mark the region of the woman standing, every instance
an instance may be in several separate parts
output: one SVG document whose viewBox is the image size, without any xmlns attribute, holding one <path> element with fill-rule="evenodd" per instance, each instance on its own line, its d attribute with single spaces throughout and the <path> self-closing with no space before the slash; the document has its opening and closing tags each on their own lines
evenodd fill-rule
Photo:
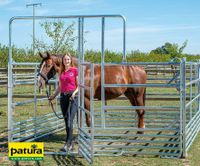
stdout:
<svg viewBox="0 0 200 166">
<path fill-rule="evenodd" d="M 78 91 L 78 69 L 72 65 L 72 59 L 71 55 L 67 54 L 62 57 L 62 64 L 60 69 L 59 70 L 60 75 L 59 78 L 59 85 L 57 89 L 56 90 L 55 94 L 49 97 L 49 100 L 53 100 L 60 92 L 60 104 L 65 123 L 67 136 L 66 138 L 66 142 L 63 148 L 60 149 L 63 151 L 69 151 L 73 149 L 72 141 L 73 137 L 73 121 L 76 113 L 78 109 L 77 102 L 77 97 L 75 96 Z"/>
</svg>

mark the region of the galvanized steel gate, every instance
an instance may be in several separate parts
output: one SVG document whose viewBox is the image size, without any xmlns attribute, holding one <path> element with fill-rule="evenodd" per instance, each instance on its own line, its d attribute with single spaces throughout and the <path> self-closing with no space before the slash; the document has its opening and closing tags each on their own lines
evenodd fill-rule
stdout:
<svg viewBox="0 0 200 166">
<path fill-rule="evenodd" d="M 12 25 L 13 21 L 24 20 L 30 20 L 37 19 L 35 20 L 50 19 L 77 19 L 78 23 L 78 41 L 79 63 L 79 75 L 82 75 L 79 80 L 79 86 L 80 92 L 84 87 L 84 82 L 81 86 L 81 80 L 84 80 L 83 75 L 85 74 L 81 71 L 84 65 L 89 65 L 84 62 L 83 42 L 84 43 L 83 37 L 84 31 L 84 19 L 91 19 L 95 18 L 100 19 L 102 26 L 102 33 L 104 33 L 105 21 L 106 18 L 118 18 L 122 19 L 123 31 L 123 54 L 125 60 L 125 26 L 126 26 L 124 17 L 120 15 L 79 15 L 75 16 L 34 16 L 36 17 L 28 16 L 24 16 L 14 17 L 10 19 L 9 24 L 9 51 L 8 74 L 8 142 L 17 141 L 32 141 L 63 129 L 64 124 L 62 120 L 57 120 L 53 113 L 40 116 L 37 115 L 38 110 L 37 105 L 38 102 L 45 100 L 46 99 L 38 99 L 36 90 L 37 70 L 39 63 L 22 63 L 14 61 L 12 55 Z M 17 85 L 25 85 L 27 84 L 35 85 L 34 86 L 33 92 L 30 92 L 35 96 L 30 100 L 20 101 L 16 101 L 13 94 L 14 92 L 14 87 Z M 18 75 L 13 70 L 17 65 L 23 68 L 32 67 L 36 68 L 31 81 L 26 79 L 26 81 L 21 80 L 17 80 L 14 78 Z M 14 119 L 13 114 L 16 114 L 15 108 L 19 106 L 24 106 L 28 104 L 30 104 L 33 106 L 31 111 L 33 111 L 31 117 L 31 118 L 22 120 L 18 119 Z M 84 150 L 80 148 L 84 146 L 80 139 L 79 146 L 81 147 L 79 148 L 80 154 L 84 156 L 87 159 L 87 155 L 83 152 Z M 104 57 L 104 34 L 102 34 L 102 47 L 101 45 L 102 53 L 102 57 Z M 79 103 L 81 111 L 86 111 L 81 107 L 83 104 L 83 96 L 79 97 Z M 91 156 L 91 158 L 87 161 L 92 162 L 93 156 Z M 80 126 L 79 130 L 81 136 L 82 131 Z M 89 64 L 92 69 L 94 65 Z M 54 154 L 48 152 L 45 154 Z M 64 154 L 62 153 L 54 153 L 57 154 Z"/>
<path fill-rule="evenodd" d="M 102 106 L 102 101 L 99 109 L 97 105 L 94 108 L 93 98 L 91 98 L 91 112 L 84 111 L 91 115 L 91 127 L 88 127 L 82 123 L 79 127 L 80 135 L 79 134 L 80 148 L 81 152 L 89 162 L 92 162 L 94 156 L 103 156 L 136 155 L 148 155 L 157 156 L 165 158 L 171 157 L 174 158 L 186 157 L 189 148 L 197 135 L 200 128 L 199 121 L 200 123 L 200 106 L 199 108 L 200 100 L 200 63 L 187 63 L 184 58 L 180 63 L 176 62 L 156 63 L 143 63 L 145 62 L 137 63 L 122 63 L 119 65 L 140 65 L 144 66 L 155 65 L 163 66 L 163 68 L 175 66 L 175 69 L 170 69 L 164 77 L 153 77 L 149 78 L 147 84 L 140 85 L 138 84 L 123 85 L 117 84 L 108 84 L 102 83 L 102 88 L 111 87 L 139 87 L 144 86 L 148 89 L 154 88 L 148 94 L 147 96 L 154 95 L 161 98 L 164 96 L 168 101 L 159 101 L 149 105 L 148 102 L 144 108 L 146 110 L 145 117 L 146 129 L 137 129 L 137 123 L 136 114 L 133 110 L 138 109 L 140 106 L 127 106 L 127 102 L 125 105 L 117 105 L 119 100 L 114 101 Z M 155 93 L 156 88 L 162 88 L 162 93 Z M 137 131 L 144 131 L 144 134 L 137 134 Z M 91 78 L 94 79 L 94 72 L 93 70 Z M 174 96 L 178 97 L 179 100 L 174 100 Z M 91 96 L 93 96 L 93 92 L 91 87 Z M 84 110 L 83 105 L 79 107 Z M 108 65 L 117 65 L 113 63 Z"/>
</svg>

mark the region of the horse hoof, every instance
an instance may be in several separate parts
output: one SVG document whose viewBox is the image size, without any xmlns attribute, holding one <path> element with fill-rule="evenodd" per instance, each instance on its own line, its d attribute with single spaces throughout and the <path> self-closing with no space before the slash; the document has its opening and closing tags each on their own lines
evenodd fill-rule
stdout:
<svg viewBox="0 0 200 166">
<path fill-rule="evenodd" d="M 144 134 L 144 131 L 137 131 L 137 134 Z"/>
</svg>

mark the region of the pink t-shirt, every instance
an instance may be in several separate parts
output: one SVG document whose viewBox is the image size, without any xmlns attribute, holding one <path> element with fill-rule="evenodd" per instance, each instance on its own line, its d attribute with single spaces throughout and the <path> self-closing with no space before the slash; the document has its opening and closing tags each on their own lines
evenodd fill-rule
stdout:
<svg viewBox="0 0 200 166">
<path fill-rule="evenodd" d="M 76 85 L 76 78 L 78 75 L 78 69 L 74 67 L 69 67 L 71 68 L 67 71 L 65 71 L 60 75 L 61 91 L 60 89 L 61 93 L 70 92 L 68 91 L 73 91 L 75 90 L 77 86 Z"/>
</svg>

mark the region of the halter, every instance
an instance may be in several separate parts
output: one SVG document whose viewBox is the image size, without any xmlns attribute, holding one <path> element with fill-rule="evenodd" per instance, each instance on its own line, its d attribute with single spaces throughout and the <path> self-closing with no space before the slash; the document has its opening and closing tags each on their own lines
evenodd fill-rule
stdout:
<svg viewBox="0 0 200 166">
<path fill-rule="evenodd" d="M 48 81 L 51 80 L 49 78 L 52 78 L 56 74 L 55 68 L 53 66 L 50 70 L 46 75 L 40 71 L 38 72 L 38 74 L 36 75 L 41 76 L 45 80 L 45 84 L 48 84 Z M 50 77 L 48 78 L 48 77 Z"/>
<path fill-rule="evenodd" d="M 41 76 L 45 81 L 45 85 L 46 83 L 47 85 L 49 80 L 46 75 L 40 72 L 39 71 L 37 76 Z"/>
</svg>

